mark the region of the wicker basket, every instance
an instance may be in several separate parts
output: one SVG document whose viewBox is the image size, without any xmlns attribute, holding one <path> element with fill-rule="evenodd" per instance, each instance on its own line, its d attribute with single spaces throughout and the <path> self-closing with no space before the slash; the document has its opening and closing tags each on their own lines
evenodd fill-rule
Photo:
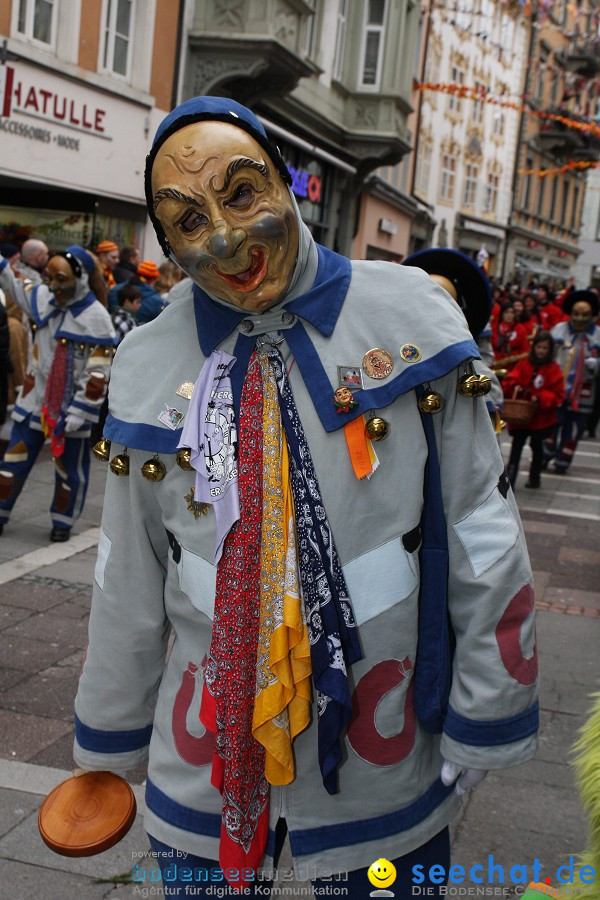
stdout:
<svg viewBox="0 0 600 900">
<path fill-rule="evenodd" d="M 502 417 L 509 425 L 521 427 L 527 427 L 531 422 L 538 408 L 538 404 L 530 400 L 516 398 L 517 389 L 516 388 L 512 398 L 505 398 L 502 409 Z"/>
</svg>

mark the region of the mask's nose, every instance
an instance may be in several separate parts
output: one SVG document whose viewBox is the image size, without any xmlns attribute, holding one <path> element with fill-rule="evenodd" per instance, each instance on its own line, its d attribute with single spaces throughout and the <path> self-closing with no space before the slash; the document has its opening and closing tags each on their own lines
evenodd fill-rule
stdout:
<svg viewBox="0 0 600 900">
<path fill-rule="evenodd" d="M 235 255 L 239 247 L 245 238 L 245 232 L 240 229 L 234 229 L 224 222 L 216 223 L 208 242 L 208 249 L 212 256 L 222 259 L 229 258 Z"/>
</svg>

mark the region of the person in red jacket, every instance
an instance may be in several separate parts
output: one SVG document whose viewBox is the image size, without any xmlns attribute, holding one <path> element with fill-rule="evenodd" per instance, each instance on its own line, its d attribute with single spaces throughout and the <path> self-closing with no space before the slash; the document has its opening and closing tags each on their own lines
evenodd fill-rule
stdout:
<svg viewBox="0 0 600 900">
<path fill-rule="evenodd" d="M 513 439 L 507 469 L 509 479 L 514 489 L 523 447 L 529 436 L 532 453 L 529 478 L 524 487 L 538 489 L 541 485 L 541 476 L 543 453 L 543 440 L 548 437 L 557 421 L 557 411 L 565 397 L 564 377 L 560 366 L 553 361 L 554 341 L 550 333 L 541 330 L 534 338 L 530 355 L 516 363 L 503 381 L 503 389 L 506 397 L 514 397 L 515 391 L 520 399 L 529 399 L 537 403 L 538 407 L 529 425 L 525 428 L 508 427 Z"/>
<path fill-rule="evenodd" d="M 539 285 L 537 293 L 537 315 L 542 329 L 549 332 L 556 324 L 566 318 L 561 309 L 554 302 L 554 296 L 547 286 Z"/>
<path fill-rule="evenodd" d="M 517 355 L 529 353 L 530 345 L 525 327 L 516 321 L 516 314 L 512 305 L 508 305 L 502 309 L 495 333 L 493 335 L 493 344 L 496 360 L 498 362 Z"/>
</svg>

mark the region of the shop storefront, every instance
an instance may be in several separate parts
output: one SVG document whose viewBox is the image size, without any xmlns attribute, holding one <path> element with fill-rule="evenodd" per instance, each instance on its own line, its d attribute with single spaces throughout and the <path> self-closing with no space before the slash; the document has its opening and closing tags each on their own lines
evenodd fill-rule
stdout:
<svg viewBox="0 0 600 900">
<path fill-rule="evenodd" d="M 0 83 L 0 240 L 20 244 L 29 237 L 41 238 L 53 249 L 62 249 L 73 242 L 92 247 L 107 237 L 120 245 L 131 244 L 154 250 L 154 239 L 147 227 L 143 186 L 143 166 L 153 122 L 150 107 L 99 89 L 84 81 L 66 78 L 25 61 L 18 60 L 2 68 Z"/>
</svg>

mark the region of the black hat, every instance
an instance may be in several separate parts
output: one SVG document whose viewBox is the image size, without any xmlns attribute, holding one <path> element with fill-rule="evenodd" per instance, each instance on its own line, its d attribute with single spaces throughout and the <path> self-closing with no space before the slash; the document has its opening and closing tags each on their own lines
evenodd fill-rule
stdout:
<svg viewBox="0 0 600 900">
<path fill-rule="evenodd" d="M 583 301 L 587 302 L 591 307 L 593 316 L 597 316 L 600 308 L 600 302 L 595 292 L 590 290 L 578 290 L 572 292 L 565 297 L 562 304 L 562 309 L 565 314 L 570 314 L 575 303 Z"/>
<path fill-rule="evenodd" d="M 421 268 L 429 274 L 436 274 L 446 277 L 456 286 L 459 302 L 467 321 L 468 326 L 474 338 L 478 337 L 485 327 L 489 319 L 491 308 L 491 290 L 489 280 L 481 268 L 467 254 L 448 248 L 429 248 L 412 254 L 403 260 L 402 264 Z"/>
<path fill-rule="evenodd" d="M 17 245 L 11 243 L 3 242 L 0 245 L 0 253 L 6 258 L 10 258 L 21 252 L 20 249 Z"/>
</svg>

